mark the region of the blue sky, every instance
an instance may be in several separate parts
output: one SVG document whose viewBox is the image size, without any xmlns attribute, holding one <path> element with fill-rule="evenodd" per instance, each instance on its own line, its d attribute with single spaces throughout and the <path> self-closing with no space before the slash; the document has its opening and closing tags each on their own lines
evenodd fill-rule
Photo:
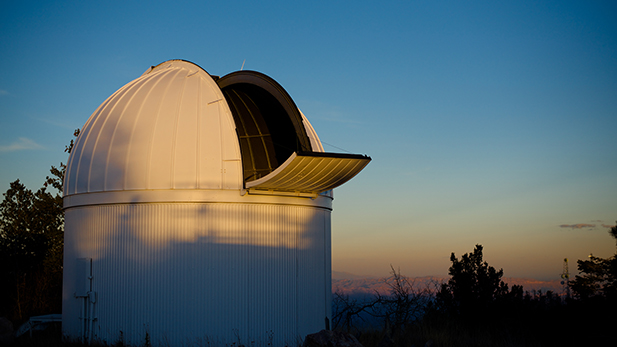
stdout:
<svg viewBox="0 0 617 347">
<path fill-rule="evenodd" d="M 335 191 L 333 218 L 333 269 L 367 275 L 384 275 L 393 265 L 409 276 L 446 275 L 451 251 L 460 256 L 482 243 L 488 263 L 504 270 L 506 277 L 559 278 L 564 257 L 569 257 L 571 272 L 576 262 L 591 253 L 605 258 L 615 253 L 615 243 L 606 232 L 617 218 L 617 20 L 617 3 L 610 1 L 517 1 L 507 5 L 488 1 L 320 2 L 113 2 L 85 2 L 19 1 L 0 4 L 0 187 L 4 192 L 17 177 L 33 190 L 40 187 L 51 166 L 67 160 L 63 150 L 73 133 L 107 97 L 150 67 L 168 59 L 184 59 L 197 63 L 213 75 L 224 75 L 242 68 L 263 72 L 283 85 L 314 126 L 327 151 L 370 154 L 374 161 L 356 178 Z"/>
</svg>

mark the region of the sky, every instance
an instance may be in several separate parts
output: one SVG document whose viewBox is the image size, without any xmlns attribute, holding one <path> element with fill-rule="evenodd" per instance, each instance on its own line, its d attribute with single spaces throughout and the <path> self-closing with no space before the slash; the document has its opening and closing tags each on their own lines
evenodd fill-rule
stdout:
<svg viewBox="0 0 617 347">
<path fill-rule="evenodd" d="M 473 250 L 476 243 L 484 246 L 484 259 L 508 276 L 547 280 L 559 278 L 567 257 L 571 274 L 576 274 L 576 260 L 592 255 L 606 257 L 614 255 L 616 243 L 607 232 L 617 219 L 617 3 L 613 1 L 514 1 L 509 4 L 491 1 L 332 1 L 328 2 L 156 1 L 5 1 L 0 4 L 0 188 L 3 193 L 16 178 L 34 190 L 40 188 L 50 168 L 68 160 L 64 149 L 74 133 L 107 97 L 154 65 L 170 59 L 188 59 L 212 74 L 221 76 L 242 69 L 264 72 L 282 85 L 314 126 L 327 151 L 367 154 L 374 160 L 359 175 L 336 190 L 332 216 L 333 270 L 368 276 L 386 276 L 392 266 L 406 276 L 446 276 L 452 251 L 458 257 Z"/>
</svg>

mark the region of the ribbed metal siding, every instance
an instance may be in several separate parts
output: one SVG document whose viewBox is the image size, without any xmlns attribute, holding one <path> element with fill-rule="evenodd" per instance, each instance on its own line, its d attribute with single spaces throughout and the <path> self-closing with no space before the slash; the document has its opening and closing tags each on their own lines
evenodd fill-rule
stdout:
<svg viewBox="0 0 617 347">
<path fill-rule="evenodd" d="M 241 167 L 223 167 L 223 161 L 240 161 L 240 153 L 232 116 L 217 85 L 207 73 L 195 65 L 178 62 L 175 66 L 143 76 L 127 84 L 107 99 L 92 115 L 83 127 L 68 161 L 64 195 L 104 191 L 155 189 L 220 189 L 224 179 L 234 189 L 241 188 L 239 179 L 231 179 L 225 176 L 241 177 Z"/>
<path fill-rule="evenodd" d="M 97 292 L 95 338 L 110 343 L 117 342 L 121 330 L 126 343 L 144 344 L 146 331 L 154 344 L 179 345 L 189 342 L 240 343 L 246 345 L 266 345 L 281 346 L 296 343 L 307 334 L 325 328 L 325 317 L 330 315 L 330 210 L 315 207 L 268 204 L 186 203 L 104 205 L 68 209 L 65 236 L 65 266 L 63 308 L 63 331 L 69 336 L 80 336 L 79 313 L 81 302 L 73 297 L 76 258 L 93 258 L 93 290 Z"/>
</svg>

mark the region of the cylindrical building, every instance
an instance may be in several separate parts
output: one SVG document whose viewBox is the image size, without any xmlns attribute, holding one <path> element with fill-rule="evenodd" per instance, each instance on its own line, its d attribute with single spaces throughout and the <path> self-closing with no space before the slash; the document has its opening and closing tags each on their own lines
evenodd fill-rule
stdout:
<svg viewBox="0 0 617 347">
<path fill-rule="evenodd" d="M 109 97 L 91 116 L 82 129 L 69 158 L 64 185 L 65 231 L 63 305 L 63 332 L 67 338 L 112 343 L 165 345 L 208 344 L 285 346 L 298 343 L 306 335 L 325 328 L 331 313 L 331 263 L 330 218 L 333 188 L 349 180 L 366 166 L 371 158 L 359 155 L 325 153 L 313 128 L 283 88 L 269 77 L 254 71 L 239 71 L 220 78 L 187 61 L 173 60 L 152 67 Z"/>
</svg>

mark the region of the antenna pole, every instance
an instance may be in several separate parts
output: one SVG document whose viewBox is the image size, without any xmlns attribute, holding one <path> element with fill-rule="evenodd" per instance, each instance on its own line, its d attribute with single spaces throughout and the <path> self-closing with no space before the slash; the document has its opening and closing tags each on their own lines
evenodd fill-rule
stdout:
<svg viewBox="0 0 617 347">
<path fill-rule="evenodd" d="M 565 291 L 566 299 L 569 299 L 570 297 L 569 277 L 568 260 L 567 258 L 564 258 L 563 269 L 563 271 L 561 275 L 562 280 L 561 283 L 564 287 Z"/>
</svg>

